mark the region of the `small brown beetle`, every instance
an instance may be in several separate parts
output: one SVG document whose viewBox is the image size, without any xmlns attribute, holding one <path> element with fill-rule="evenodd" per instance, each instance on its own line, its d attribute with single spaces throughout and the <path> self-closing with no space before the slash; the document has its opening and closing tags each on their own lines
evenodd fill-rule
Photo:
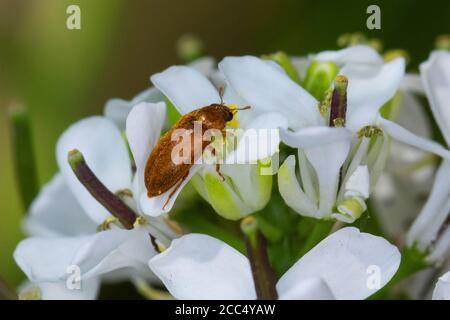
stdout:
<svg viewBox="0 0 450 320">
<path fill-rule="evenodd" d="M 204 132 L 210 129 L 216 129 L 223 132 L 226 128 L 227 122 L 231 121 L 238 110 L 243 110 L 251 108 L 231 109 L 222 102 L 223 91 L 221 88 L 220 92 L 221 104 L 212 104 L 192 111 L 186 114 L 178 121 L 160 139 L 152 151 L 147 160 L 144 177 L 147 194 L 149 198 L 161 195 L 176 185 L 176 188 L 172 191 L 162 209 L 164 209 L 173 195 L 188 176 L 190 169 L 197 159 L 201 157 L 204 150 L 212 141 L 206 141 L 196 142 L 195 137 L 192 137 L 194 130 L 194 122 L 201 122 L 202 137 Z M 184 129 L 191 133 L 191 145 L 192 145 L 189 163 L 184 163 L 176 164 L 172 159 L 172 150 L 180 141 L 172 141 L 172 135 L 176 129 Z M 196 155 L 194 145 L 199 142 L 201 147 Z M 219 170 L 220 165 L 216 163 L 216 170 L 221 175 Z"/>
</svg>

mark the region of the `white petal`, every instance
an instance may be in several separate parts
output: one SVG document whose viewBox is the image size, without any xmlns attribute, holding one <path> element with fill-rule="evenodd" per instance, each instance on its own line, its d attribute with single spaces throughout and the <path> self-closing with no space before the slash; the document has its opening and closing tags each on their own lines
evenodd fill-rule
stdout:
<svg viewBox="0 0 450 320">
<path fill-rule="evenodd" d="M 349 63 L 374 64 L 379 64 L 383 63 L 383 60 L 376 50 L 368 46 L 360 45 L 354 46 L 336 51 L 325 51 L 318 54 L 314 58 L 315 60 L 324 61 L 332 61 L 339 65 L 343 65 Z"/>
<path fill-rule="evenodd" d="M 150 229 L 146 225 L 136 227 L 132 230 L 119 230 L 125 234 L 122 241 L 118 242 L 116 239 L 112 240 L 113 237 L 118 236 L 112 233 L 106 234 L 103 239 L 98 238 L 89 243 L 85 243 L 77 252 L 71 264 L 79 265 L 82 271 L 82 278 L 89 278 L 118 270 L 129 269 L 131 274 L 137 273 L 144 277 L 150 277 L 147 267 L 148 260 L 156 254 L 153 246 L 150 241 Z M 109 254 L 104 247 L 111 247 Z M 102 231 L 106 233 L 115 230 Z"/>
<path fill-rule="evenodd" d="M 297 283 L 287 289 L 289 290 L 285 292 L 282 290 L 286 288 L 278 289 L 279 299 L 282 300 L 334 300 L 335 298 L 333 294 L 327 284 L 323 279 L 317 278 L 309 278 Z"/>
<path fill-rule="evenodd" d="M 146 192 L 144 180 L 144 176 L 147 160 L 153 148 L 159 140 L 160 134 L 163 127 L 166 115 L 166 110 L 165 105 L 163 102 L 155 104 L 142 102 L 134 107 L 127 118 L 126 125 L 126 133 L 136 166 L 136 174 L 138 181 L 139 193 Z"/>
<path fill-rule="evenodd" d="M 430 190 L 429 183 L 424 183 L 419 186 L 410 180 L 408 176 L 397 176 L 387 171 L 381 175 L 371 196 L 372 201 L 380 227 L 386 234 L 389 238 L 393 239 L 401 235 L 405 234 L 420 211 L 421 195 Z"/>
<path fill-rule="evenodd" d="M 286 130 L 280 130 L 280 135 L 283 142 L 289 146 L 295 148 L 308 148 L 315 147 L 321 145 L 337 143 L 344 141 L 349 141 L 352 137 L 352 133 L 348 130 L 344 128 L 335 128 L 323 126 L 318 126 L 301 129 L 294 132 Z"/>
<path fill-rule="evenodd" d="M 305 153 L 303 149 L 299 148 L 298 151 L 298 157 L 300 173 L 301 185 L 305 193 L 314 203 L 318 203 L 319 199 L 318 198 L 318 191 L 319 193 L 318 186 L 319 184 L 317 180 L 317 176 L 313 167 L 308 160 Z"/>
<path fill-rule="evenodd" d="M 399 114 L 395 118 L 395 122 L 406 129 L 420 136 L 428 138 L 432 138 L 432 130 L 430 120 L 426 112 L 426 108 L 413 93 L 407 92 L 401 92 L 401 97 L 400 101 Z"/>
<path fill-rule="evenodd" d="M 202 57 L 188 64 L 190 65 L 188 66 L 196 70 L 207 77 L 212 77 L 216 70 L 216 68 L 215 70 L 216 62 L 214 58 L 210 57 L 206 56 L 208 57 Z"/>
<path fill-rule="evenodd" d="M 219 68 L 225 76 L 228 82 L 235 92 L 240 96 L 259 112 L 281 112 L 288 120 L 291 128 L 297 128 L 307 126 L 316 125 L 322 122 L 318 107 L 318 103 L 315 98 L 289 78 L 286 74 L 264 61 L 255 57 L 249 56 L 242 57 L 227 57 L 219 64 Z"/>
<path fill-rule="evenodd" d="M 442 224 L 445 220 L 448 214 L 445 210 L 446 203 L 449 199 L 450 193 L 450 185 L 448 182 L 450 175 L 450 161 L 444 161 L 437 172 L 435 178 L 433 186 L 426 203 L 419 215 L 414 222 L 407 236 L 407 241 L 410 246 L 417 242 L 420 249 L 425 250 L 435 238 Z"/>
<path fill-rule="evenodd" d="M 291 56 L 291 61 L 299 76 L 302 81 L 306 76 L 306 74 L 309 66 L 311 62 L 311 59 L 308 57 L 297 56 L 293 56 L 292 58 Z"/>
<path fill-rule="evenodd" d="M 108 212 L 86 189 L 78 180 L 71 168 L 68 162 L 68 152 L 74 149 L 78 149 L 83 154 L 87 164 L 103 184 L 112 192 L 116 192 L 123 189 L 131 189 L 131 165 L 127 147 L 117 127 L 110 121 L 102 117 L 91 117 L 82 120 L 70 126 L 62 135 L 59 139 L 57 145 L 57 160 L 60 170 L 63 175 L 68 186 L 86 212 L 95 222 L 100 223 L 110 216 Z"/>
<path fill-rule="evenodd" d="M 400 253 L 396 247 L 388 243 L 385 239 L 365 233 L 361 233 L 357 228 L 347 227 L 336 232 L 326 238 L 317 245 L 288 270 L 279 281 L 277 287 L 280 292 L 287 292 L 298 283 L 310 278 L 320 278 L 325 281 L 336 299 L 365 299 L 382 287 L 391 279 L 397 270 L 400 263 Z M 380 276 L 379 289 L 371 285 L 378 285 L 370 281 L 379 275 Z"/>
<path fill-rule="evenodd" d="M 385 103 L 391 99 L 399 88 L 402 79 L 404 75 L 405 63 L 404 58 L 398 58 L 380 67 L 350 64 L 343 68 L 340 73 L 348 77 L 347 104 L 347 117 L 346 126 L 350 129 L 355 132 L 364 126 L 372 124 L 375 120 L 379 110 Z"/>
<path fill-rule="evenodd" d="M 426 258 L 427 262 L 433 265 L 439 265 L 443 263 L 448 257 L 448 253 L 450 250 L 450 229 L 447 227 L 442 233 L 438 235 L 438 238 L 430 253 Z M 438 216 L 447 216 L 450 211 L 450 198 L 446 204 L 444 208 Z M 439 226 L 443 228 L 443 225 Z"/>
<path fill-rule="evenodd" d="M 97 297 L 100 286 L 100 281 L 97 277 L 92 279 L 82 280 L 81 279 L 80 288 L 69 289 L 65 281 L 55 282 L 43 282 L 35 284 L 39 289 L 42 300 L 93 300 Z"/>
<path fill-rule="evenodd" d="M 62 175 L 59 172 L 48 184 L 43 187 L 38 195 L 33 202 L 25 219 L 24 223 L 24 227 L 28 235 L 37 236 L 72 236 L 90 234 L 95 232 L 97 226 L 86 214 L 75 198 L 71 191 L 67 186 Z"/>
<path fill-rule="evenodd" d="M 217 90 L 207 78 L 195 69 L 183 66 L 173 66 L 160 73 L 156 74 L 151 77 L 151 80 L 156 87 L 171 101 L 181 114 L 185 114 L 195 109 L 215 103 L 220 103 L 220 98 Z"/>
<path fill-rule="evenodd" d="M 450 272 L 448 272 L 439 278 L 434 290 L 432 299 L 435 300 L 450 300 Z"/>
<path fill-rule="evenodd" d="M 293 133 L 286 130 L 281 130 L 281 136 L 283 141 L 291 147 L 302 148 L 308 160 L 314 169 L 318 178 L 319 188 L 319 217 L 325 217 L 330 215 L 336 199 L 340 172 L 340 168 L 346 159 L 350 150 L 351 132 L 344 128 L 316 127 L 301 129 Z"/>
<path fill-rule="evenodd" d="M 104 113 L 105 117 L 111 120 L 117 125 L 119 129 L 123 130 L 125 127 L 125 122 L 128 115 L 132 108 L 132 106 L 129 101 L 117 98 L 109 99 L 106 104 L 104 109 Z"/>
<path fill-rule="evenodd" d="M 83 279 L 97 276 L 115 270 L 129 267 L 142 269 L 155 252 L 149 241 L 148 231 L 142 228 L 136 228 L 132 230 L 124 230 L 120 229 L 103 231 L 90 236 L 55 238 L 29 238 L 21 241 L 13 254 L 16 262 L 31 281 L 48 281 L 52 282 L 65 279 L 73 273 L 67 268 L 74 265 L 79 267 Z"/>
<path fill-rule="evenodd" d="M 121 99 L 115 98 L 108 101 L 105 106 L 104 113 L 105 117 L 111 120 L 118 126 L 120 130 L 125 130 L 126 121 L 127 117 L 133 106 L 141 102 L 156 102 L 163 101 L 164 98 L 160 91 L 153 87 L 142 92 L 129 101 Z"/>
<path fill-rule="evenodd" d="M 398 141 L 412 146 L 420 149 L 426 151 L 436 154 L 446 159 L 450 159 L 450 151 L 439 144 L 433 141 L 423 138 L 412 133 L 395 123 L 391 121 L 384 119 L 380 118 L 380 125 L 383 130 L 394 139 Z"/>
<path fill-rule="evenodd" d="M 302 215 L 307 216 L 319 218 L 316 205 L 314 203 L 305 193 L 302 189 L 296 177 L 295 168 L 295 163 L 296 163 L 294 155 L 290 155 L 285 161 L 280 168 L 278 174 L 278 185 L 280 193 L 287 205 Z"/>
<path fill-rule="evenodd" d="M 420 76 L 418 74 L 406 73 L 403 79 L 401 84 L 401 88 L 402 92 L 410 92 L 420 94 L 425 94 L 424 87 L 421 80 Z"/>
<path fill-rule="evenodd" d="M 184 187 L 190 180 L 203 166 L 194 164 L 189 170 L 189 174 L 179 187 L 176 185 L 164 193 L 159 196 L 149 198 L 145 192 L 141 193 L 139 201 L 142 212 L 150 216 L 158 216 L 164 213 L 168 213 L 173 206 L 176 199 Z M 174 192 L 175 188 L 177 190 Z"/>
<path fill-rule="evenodd" d="M 227 156 L 226 163 L 235 164 L 254 164 L 257 160 L 266 159 L 279 151 L 280 136 L 279 132 L 279 128 L 287 128 L 287 119 L 279 113 L 272 112 L 262 114 L 249 123 L 239 140 L 236 149 Z"/>
<path fill-rule="evenodd" d="M 349 178 L 345 185 L 345 196 L 348 197 L 356 196 L 361 197 L 365 199 L 369 198 L 370 178 L 369 174 L 368 167 L 364 165 L 365 166 L 359 166 L 352 174 Z"/>
<path fill-rule="evenodd" d="M 319 213 L 323 216 L 330 215 L 336 200 L 341 167 L 348 155 L 350 148 L 350 141 L 342 141 L 338 143 L 328 144 L 310 148 L 304 150 L 306 156 L 311 164 L 315 169 L 319 184 Z"/>
<path fill-rule="evenodd" d="M 423 82 L 431 107 L 434 117 L 440 128 L 446 140 L 448 145 L 450 145 L 450 110 L 449 106 L 450 96 L 450 53 L 442 51 L 437 51 L 430 56 L 429 60 L 422 64 L 421 63 L 420 69 Z"/>
<path fill-rule="evenodd" d="M 256 295 L 249 260 L 243 255 L 223 242 L 207 235 L 195 234 L 189 234 L 173 241 L 169 249 L 150 260 L 149 266 L 152 270 L 163 282 L 171 294 L 178 299 L 200 300 L 205 299 L 255 299 Z"/>
</svg>

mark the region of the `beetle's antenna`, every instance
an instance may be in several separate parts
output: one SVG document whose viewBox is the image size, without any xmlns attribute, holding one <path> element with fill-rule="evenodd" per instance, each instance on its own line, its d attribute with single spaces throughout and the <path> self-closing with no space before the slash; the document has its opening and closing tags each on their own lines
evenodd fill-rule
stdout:
<svg viewBox="0 0 450 320">
<path fill-rule="evenodd" d="M 247 110 L 251 108 L 251 106 L 245 106 L 247 107 L 238 108 L 234 108 L 232 111 L 233 114 L 236 114 L 237 112 L 238 111 Z"/>
<path fill-rule="evenodd" d="M 224 88 L 222 85 L 219 89 L 220 103 L 222 106 L 224 103 L 223 99 L 224 93 Z"/>
</svg>

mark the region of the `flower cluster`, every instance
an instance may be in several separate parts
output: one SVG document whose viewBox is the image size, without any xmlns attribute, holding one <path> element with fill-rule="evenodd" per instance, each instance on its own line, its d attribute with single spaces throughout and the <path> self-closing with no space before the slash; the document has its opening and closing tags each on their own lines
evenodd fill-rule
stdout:
<svg viewBox="0 0 450 320">
<path fill-rule="evenodd" d="M 450 151 L 412 126 L 402 125 L 401 114 L 410 114 L 413 107 L 422 108 L 415 99 L 415 94 L 427 94 L 432 112 L 446 142 L 450 147 L 450 114 L 446 105 L 450 99 L 450 53 L 435 51 L 421 67 L 421 76 L 405 73 L 405 58 L 398 56 L 386 60 L 374 49 L 365 45 L 356 45 L 337 51 L 327 51 L 303 57 L 289 57 L 282 53 L 262 57 L 248 56 L 224 58 L 217 66 L 212 58 L 201 58 L 186 66 L 173 66 L 150 77 L 153 86 L 129 101 L 114 99 L 107 103 L 103 115 L 83 119 L 70 126 L 60 137 L 56 147 L 59 172 L 41 191 L 30 207 L 23 226 L 29 237 L 19 243 L 13 257 L 30 281 L 21 290 L 21 298 L 62 299 L 95 299 L 102 283 L 130 281 L 149 298 L 173 297 L 179 299 L 366 299 L 384 287 L 388 290 L 413 272 L 443 264 L 449 258 L 450 232 L 447 227 L 450 204 Z M 395 174 L 389 164 L 398 152 L 397 148 L 442 159 L 429 198 L 406 236 L 406 243 L 400 250 L 382 237 L 358 230 L 369 217 L 384 222 L 389 209 L 386 198 L 404 194 L 391 184 Z M 231 115 L 223 128 L 225 139 L 213 139 L 209 143 L 216 148 L 211 161 L 193 163 L 183 168 L 187 174 L 177 177 L 179 167 L 169 163 L 149 161 L 170 153 L 172 144 L 160 142 L 173 128 L 192 123 L 190 118 L 198 109 L 212 105 L 225 106 Z M 450 298 L 449 273 L 439 279 L 434 294 L 437 299 Z M 176 176 L 175 182 L 153 196 L 149 187 L 149 175 L 169 184 Z M 370 213 L 371 205 L 384 213 Z"/>
</svg>

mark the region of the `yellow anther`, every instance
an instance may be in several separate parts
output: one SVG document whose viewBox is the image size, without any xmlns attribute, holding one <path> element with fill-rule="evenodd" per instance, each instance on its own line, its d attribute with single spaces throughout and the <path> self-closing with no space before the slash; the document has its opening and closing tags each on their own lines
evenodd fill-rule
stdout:
<svg viewBox="0 0 450 320">
<path fill-rule="evenodd" d="M 388 62 L 398 58 L 401 57 L 403 57 L 406 61 L 407 64 L 410 60 L 410 55 L 406 50 L 402 49 L 392 49 L 385 52 L 383 58 L 384 56 L 384 60 Z"/>
<path fill-rule="evenodd" d="M 115 217 L 111 216 L 112 217 L 109 217 L 99 225 L 97 227 L 97 232 L 105 231 L 106 230 L 110 229 L 111 224 L 114 224 L 120 221 Z"/>
<path fill-rule="evenodd" d="M 236 116 L 235 115 L 237 111 L 238 107 L 236 104 L 231 104 L 227 106 L 232 112 L 234 116 L 232 120 L 227 123 L 228 125 L 229 126 L 233 128 L 238 128 L 239 126 L 239 121 L 238 121 Z"/>
<path fill-rule="evenodd" d="M 358 132 L 358 137 L 360 138 L 364 137 L 369 138 L 373 137 L 375 135 L 383 136 L 383 132 L 382 129 L 376 126 L 369 126 L 371 125 L 361 128 Z"/>
<path fill-rule="evenodd" d="M 135 221 L 133 225 L 134 229 L 135 228 L 138 226 L 148 224 L 148 222 L 144 217 L 140 216 L 138 216 Z"/>
<path fill-rule="evenodd" d="M 41 300 L 42 298 L 41 290 L 37 287 L 33 286 L 23 290 L 23 291 L 19 293 L 18 298 L 20 300 Z"/>
<path fill-rule="evenodd" d="M 319 109 L 319 111 L 323 117 L 327 117 L 329 114 L 329 112 L 331 104 L 333 89 L 331 88 L 329 89 L 328 89 L 325 95 L 325 98 L 320 102 L 318 107 Z"/>
<path fill-rule="evenodd" d="M 436 49 L 441 50 L 450 50 L 450 35 L 448 34 L 444 34 L 442 35 L 441 35 L 436 38 L 435 45 Z"/>
</svg>

